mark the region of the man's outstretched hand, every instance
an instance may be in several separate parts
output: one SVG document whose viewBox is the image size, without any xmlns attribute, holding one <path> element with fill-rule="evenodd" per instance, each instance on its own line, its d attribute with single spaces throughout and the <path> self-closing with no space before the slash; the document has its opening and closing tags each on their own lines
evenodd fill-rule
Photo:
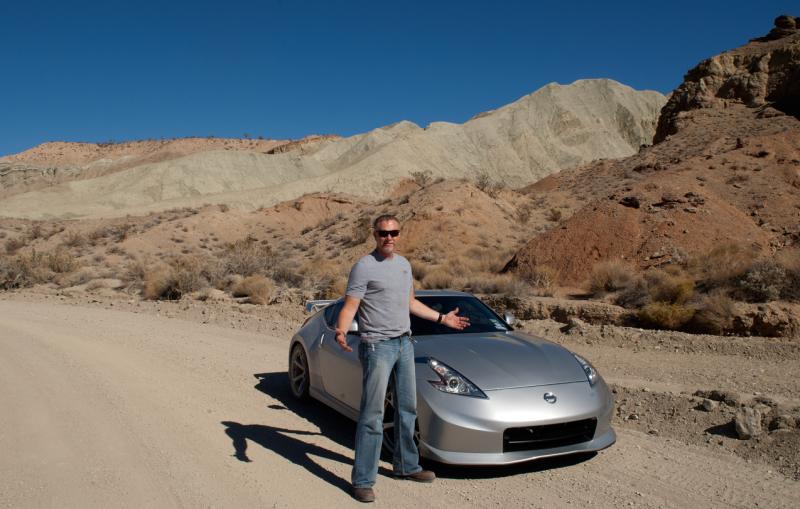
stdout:
<svg viewBox="0 0 800 509">
<path fill-rule="evenodd" d="M 348 352 L 352 352 L 353 350 L 347 343 L 346 334 L 343 330 L 337 329 L 335 335 L 335 339 L 343 351 Z"/>
<path fill-rule="evenodd" d="M 464 316 L 458 316 L 459 307 L 457 307 L 442 317 L 442 324 L 454 329 L 462 330 L 470 325 L 469 318 Z"/>
</svg>

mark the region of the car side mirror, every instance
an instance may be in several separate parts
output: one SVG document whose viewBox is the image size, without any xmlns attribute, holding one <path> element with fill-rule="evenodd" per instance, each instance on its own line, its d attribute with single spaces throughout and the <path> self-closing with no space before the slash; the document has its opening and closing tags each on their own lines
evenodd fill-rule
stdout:
<svg viewBox="0 0 800 509">
<path fill-rule="evenodd" d="M 354 333 L 359 331 L 358 326 L 357 320 L 353 320 L 348 330 L 348 332 Z"/>
<path fill-rule="evenodd" d="M 504 314 L 504 320 L 507 325 L 512 326 L 516 323 L 516 319 L 514 315 L 510 311 L 506 311 Z"/>
</svg>

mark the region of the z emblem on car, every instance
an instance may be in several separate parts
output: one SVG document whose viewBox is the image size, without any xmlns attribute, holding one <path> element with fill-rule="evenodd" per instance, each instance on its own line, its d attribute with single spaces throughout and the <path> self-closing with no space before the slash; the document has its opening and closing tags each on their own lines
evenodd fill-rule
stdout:
<svg viewBox="0 0 800 509">
<path fill-rule="evenodd" d="M 544 400 L 548 403 L 552 404 L 556 403 L 557 399 L 556 395 L 551 392 L 548 392 L 544 394 Z"/>
</svg>

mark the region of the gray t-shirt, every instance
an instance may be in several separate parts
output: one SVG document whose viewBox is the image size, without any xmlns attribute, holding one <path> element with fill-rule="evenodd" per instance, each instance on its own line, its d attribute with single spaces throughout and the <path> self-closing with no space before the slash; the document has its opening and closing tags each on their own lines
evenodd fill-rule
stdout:
<svg viewBox="0 0 800 509">
<path fill-rule="evenodd" d="M 362 342 L 375 342 L 399 336 L 410 331 L 409 303 L 412 286 L 412 273 L 410 263 L 403 257 L 395 253 L 391 258 L 382 258 L 376 251 L 359 259 L 351 270 L 346 291 L 346 295 L 361 299 L 357 315 Z"/>
</svg>

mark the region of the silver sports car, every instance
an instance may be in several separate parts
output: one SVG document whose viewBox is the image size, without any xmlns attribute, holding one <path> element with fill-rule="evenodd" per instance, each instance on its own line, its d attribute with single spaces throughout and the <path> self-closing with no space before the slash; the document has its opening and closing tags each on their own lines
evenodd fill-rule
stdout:
<svg viewBox="0 0 800 509">
<path fill-rule="evenodd" d="M 428 306 L 444 314 L 457 307 L 460 315 L 469 317 L 471 326 L 459 332 L 412 316 L 411 325 L 415 350 L 418 408 L 417 437 L 421 456 L 441 462 L 465 465 L 487 465 L 508 464 L 539 458 L 601 450 L 613 444 L 617 438 L 610 424 L 614 403 L 613 396 L 602 378 L 588 361 L 557 344 L 513 330 L 513 316 L 502 318 L 472 294 L 448 291 L 418 291 L 416 297 Z M 358 417 L 362 373 L 357 354 L 358 331 L 355 322 L 347 336 L 353 352 L 344 352 L 334 340 L 334 326 L 344 300 L 315 302 L 321 308 L 309 318 L 291 340 L 289 352 L 289 380 L 292 393 L 297 398 L 313 397 L 355 421 Z M 393 393 L 390 382 L 385 403 L 384 447 L 393 450 Z"/>
</svg>

